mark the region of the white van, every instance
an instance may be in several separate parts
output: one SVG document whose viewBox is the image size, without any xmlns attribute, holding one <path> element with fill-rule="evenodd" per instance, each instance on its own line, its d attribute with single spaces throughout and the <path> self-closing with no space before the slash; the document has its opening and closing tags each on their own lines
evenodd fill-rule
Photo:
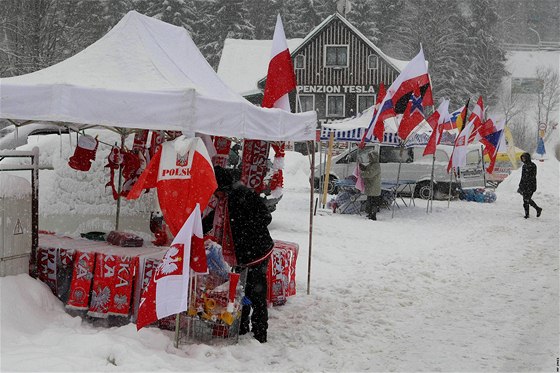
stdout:
<svg viewBox="0 0 560 373">
<path fill-rule="evenodd" d="M 367 154 L 374 147 L 379 153 L 381 169 L 381 178 L 383 182 L 396 182 L 398 176 L 399 180 L 415 181 L 414 192 L 415 196 L 425 199 L 429 198 L 433 155 L 423 156 L 424 147 L 415 147 L 402 150 L 402 156 L 400 147 L 395 147 L 376 144 L 369 144 L 363 150 L 354 146 L 332 159 L 329 177 L 329 185 L 328 192 L 334 194 L 338 192 L 337 181 L 344 179 L 353 174 L 356 167 L 356 160 L 360 157 L 362 163 L 367 163 Z M 482 160 L 480 146 L 472 145 L 467 155 L 467 166 L 461 169 L 461 174 L 458 180 L 453 176 L 451 183 L 451 193 L 455 196 L 459 187 L 468 188 L 484 186 L 484 175 L 482 167 Z M 446 145 L 439 145 L 436 150 L 434 168 L 434 198 L 446 198 L 449 192 L 450 174 L 447 173 L 447 166 L 454 147 Z M 315 167 L 315 185 L 322 185 L 323 176 L 325 172 L 325 162 Z M 401 157 L 402 161 L 399 175 L 399 161 Z"/>
</svg>

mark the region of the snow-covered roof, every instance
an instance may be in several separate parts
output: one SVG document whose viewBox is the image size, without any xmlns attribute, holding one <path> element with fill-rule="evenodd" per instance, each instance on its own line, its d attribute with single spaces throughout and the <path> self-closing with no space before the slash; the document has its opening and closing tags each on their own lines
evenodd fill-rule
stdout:
<svg viewBox="0 0 560 373">
<path fill-rule="evenodd" d="M 131 11 L 101 39 L 74 56 L 57 64 L 26 75 L 0 79 L 0 118 L 62 122 L 132 128 L 171 130 L 181 130 L 191 133 L 198 132 L 212 135 L 270 140 L 293 140 L 297 141 L 313 139 L 316 120 L 316 111 L 295 114 L 276 109 L 264 109 L 250 103 L 220 79 L 202 55 L 185 29 Z"/>
<path fill-rule="evenodd" d="M 318 33 L 329 23 L 335 18 L 339 19 L 341 21 L 352 31 L 357 35 L 377 53 L 390 64 L 400 73 L 408 63 L 410 61 L 404 61 L 400 60 L 390 57 L 383 52 L 354 26 L 345 18 L 338 12 L 331 15 L 325 19 L 318 25 L 308 34 L 300 45 L 300 47 L 307 43 L 306 42 L 312 38 Z M 295 49 L 294 53 L 298 52 L 299 47 Z"/>
<path fill-rule="evenodd" d="M 230 87 L 236 92 L 244 96 L 261 92 L 257 86 L 257 82 L 267 75 L 268 66 L 272 47 L 272 40 L 255 40 L 233 39 L 229 38 L 225 40 L 220 61 L 217 72 L 219 77 Z M 300 45 L 304 39 L 296 38 L 287 40 L 290 52 Z"/>
<path fill-rule="evenodd" d="M 536 78 L 536 71 L 537 67 L 542 66 L 546 68 L 551 68 L 556 71 L 560 71 L 560 53 L 557 51 L 508 51 L 506 55 L 507 60 L 506 65 L 507 72 L 510 72 L 512 77 L 527 78 Z"/>
<path fill-rule="evenodd" d="M 226 39 L 224 45 L 218 69 L 218 76 L 235 91 L 244 96 L 261 92 L 256 84 L 261 80 L 266 77 L 272 44 L 272 40 L 260 40 Z M 338 18 L 369 46 L 399 72 L 402 71 L 409 61 L 403 61 L 390 57 L 383 52 L 340 14 L 336 13 L 328 17 L 311 31 L 305 38 L 287 39 L 289 49 L 292 55 L 296 54 L 298 50 L 302 47 L 334 18 Z"/>
</svg>

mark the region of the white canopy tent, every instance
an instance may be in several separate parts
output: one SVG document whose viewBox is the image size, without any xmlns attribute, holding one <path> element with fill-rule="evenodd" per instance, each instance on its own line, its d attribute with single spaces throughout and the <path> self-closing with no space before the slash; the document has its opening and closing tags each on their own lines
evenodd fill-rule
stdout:
<svg viewBox="0 0 560 373">
<path fill-rule="evenodd" d="M 178 130 L 221 136 L 247 138 L 273 141 L 282 140 L 306 141 L 314 139 L 317 119 L 314 111 L 295 114 L 276 109 L 266 109 L 255 106 L 229 88 L 217 75 L 201 54 L 185 29 L 131 11 L 101 39 L 71 58 L 39 71 L 16 77 L 0 79 L 0 118 L 19 120 L 50 121 L 127 128 Z"/>
<path fill-rule="evenodd" d="M 373 115 L 373 107 L 370 107 L 358 116 L 354 118 L 330 122 L 322 125 L 320 134 L 321 140 L 328 140 L 331 134 L 334 133 L 334 141 L 360 142 L 372 119 Z M 424 120 L 415 128 L 409 136 L 406 142 L 406 147 L 417 146 L 422 146 L 426 145 L 432 132 L 430 125 Z M 383 144 L 387 145 L 396 146 L 400 146 L 400 139 L 397 134 L 397 126 L 400 116 L 385 120 L 385 131 Z M 371 143 L 378 143 L 378 139 L 372 138 Z"/>
</svg>

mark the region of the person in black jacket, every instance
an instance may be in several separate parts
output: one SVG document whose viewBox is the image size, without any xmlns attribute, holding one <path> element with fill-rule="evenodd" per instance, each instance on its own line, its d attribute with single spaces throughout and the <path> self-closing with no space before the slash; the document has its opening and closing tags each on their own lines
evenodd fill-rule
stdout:
<svg viewBox="0 0 560 373">
<path fill-rule="evenodd" d="M 525 213 L 525 219 L 529 218 L 529 206 L 532 206 L 537 212 L 536 216 L 540 217 L 542 210 L 532 199 L 532 194 L 536 191 L 537 187 L 537 182 L 536 178 L 537 174 L 537 168 L 535 164 L 531 161 L 531 157 L 529 153 L 523 153 L 520 158 L 523 163 L 522 169 L 522 173 L 519 185 L 518 191 L 523 197 L 523 205 Z"/>
<path fill-rule="evenodd" d="M 251 330 L 255 339 L 262 343 L 267 341 L 268 318 L 267 303 L 267 272 L 269 260 L 274 244 L 267 227 L 273 218 L 263 201 L 256 193 L 239 182 L 233 183 L 233 178 L 229 171 L 217 165 L 214 169 L 218 186 L 215 195 L 219 198 L 227 198 L 229 218 L 237 265 L 241 269 L 248 268 L 245 294 L 252 304 L 243 306 L 241 318 L 240 334 L 245 334 Z M 249 315 L 251 323 L 250 329 Z"/>
</svg>

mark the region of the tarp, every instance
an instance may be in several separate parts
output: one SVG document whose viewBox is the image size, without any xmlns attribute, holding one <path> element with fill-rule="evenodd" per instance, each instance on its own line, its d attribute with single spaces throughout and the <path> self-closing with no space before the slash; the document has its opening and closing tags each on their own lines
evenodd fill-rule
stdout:
<svg viewBox="0 0 560 373">
<path fill-rule="evenodd" d="M 364 133 L 372 120 L 373 112 L 373 107 L 370 107 L 358 116 L 350 119 L 330 122 L 322 125 L 320 136 L 321 140 L 329 140 L 330 134 L 334 132 L 334 140 L 339 141 L 360 142 Z M 405 145 L 406 147 L 419 146 L 426 146 L 432 131 L 428 123 L 424 119 L 409 137 Z M 401 140 L 397 134 L 397 118 L 390 118 L 385 121 L 385 130 L 384 139 L 382 143 L 386 145 L 398 146 Z M 378 139 L 372 138 L 371 143 L 378 143 Z"/>
<path fill-rule="evenodd" d="M 217 75 L 201 54 L 185 29 L 131 11 L 101 39 L 71 58 L 39 71 L 16 77 L 0 79 L 0 118 L 19 120 L 36 120 L 147 129 L 183 130 L 189 133 L 198 132 L 213 135 L 268 140 L 314 140 L 317 114 L 313 111 L 295 114 L 276 109 L 266 109 L 255 106 L 228 87 Z"/>
</svg>

